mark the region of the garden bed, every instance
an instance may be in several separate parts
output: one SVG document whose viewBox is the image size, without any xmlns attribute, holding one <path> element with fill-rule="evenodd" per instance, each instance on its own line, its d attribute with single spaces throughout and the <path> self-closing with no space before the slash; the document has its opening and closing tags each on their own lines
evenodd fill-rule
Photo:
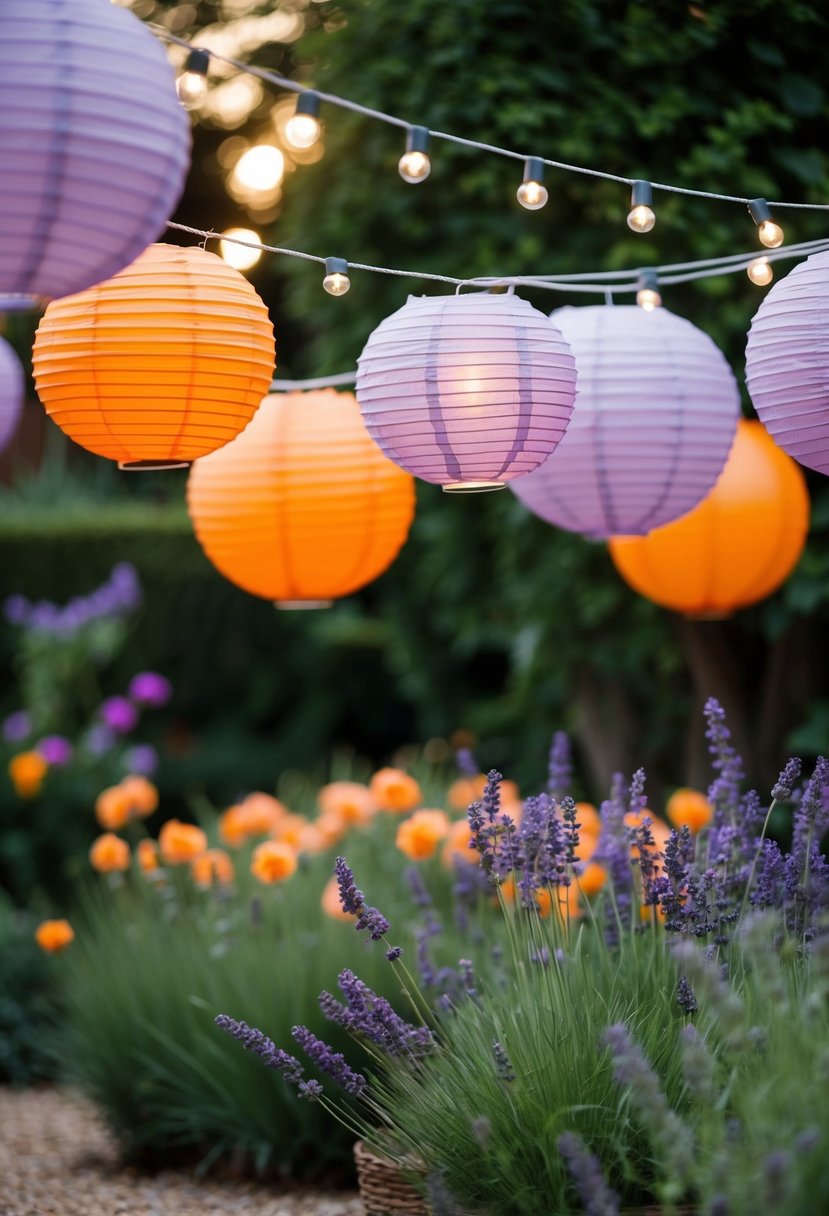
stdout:
<svg viewBox="0 0 829 1216">
<path fill-rule="evenodd" d="M 121 1213 L 137 1216 L 203 1216 L 207 1213 L 245 1212 L 247 1216 L 362 1216 L 362 1206 L 354 1193 L 326 1193 L 306 1188 L 289 1191 L 245 1181 L 198 1181 L 184 1173 L 167 1170 L 153 1175 L 120 1166 L 114 1143 L 91 1105 L 78 1096 L 47 1088 L 27 1091 L 0 1090 L 0 1175 L 3 1179 L 3 1215 L 8 1216 L 111 1216 Z"/>
</svg>

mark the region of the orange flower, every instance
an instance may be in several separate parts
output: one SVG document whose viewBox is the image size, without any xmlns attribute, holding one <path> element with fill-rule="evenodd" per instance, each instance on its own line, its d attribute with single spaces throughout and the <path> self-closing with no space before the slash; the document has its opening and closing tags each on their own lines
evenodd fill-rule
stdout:
<svg viewBox="0 0 829 1216">
<path fill-rule="evenodd" d="M 277 841 L 266 841 L 259 845 L 253 852 L 251 863 L 251 873 L 261 882 L 268 884 L 281 882 L 291 877 L 297 869 L 297 856 L 295 850 L 285 843 Z"/>
<path fill-rule="evenodd" d="M 641 826 L 645 818 L 651 819 L 650 830 L 654 840 L 657 851 L 663 851 L 670 837 L 670 829 L 666 823 L 646 807 L 640 811 L 627 813 L 624 818 L 624 822 L 627 827 L 636 828 Z M 638 856 L 638 847 L 634 845 L 632 849 L 632 856 Z"/>
<path fill-rule="evenodd" d="M 157 789 L 146 777 L 139 775 L 129 775 L 121 783 L 121 788 L 128 802 L 131 814 L 137 817 L 146 817 L 150 815 L 159 807 L 159 797 Z"/>
<path fill-rule="evenodd" d="M 128 795 L 121 784 L 102 790 L 95 802 L 95 814 L 100 826 L 110 832 L 121 830 L 131 818 L 131 803 Z"/>
<path fill-rule="evenodd" d="M 440 842 L 447 837 L 450 829 L 449 820 L 443 811 L 432 809 L 422 809 L 400 824 L 396 837 L 396 845 L 410 860 L 421 861 L 433 857 Z"/>
<path fill-rule="evenodd" d="M 279 822 L 287 813 L 287 808 L 277 799 L 271 795 L 260 791 L 255 791 L 245 797 L 242 803 L 246 815 L 248 826 L 248 834 L 252 836 L 265 835 L 271 834 Z"/>
<path fill-rule="evenodd" d="M 583 873 L 575 879 L 582 893 L 588 897 L 596 894 L 603 888 L 607 880 L 607 870 L 601 865 L 591 861 L 585 868 Z"/>
<path fill-rule="evenodd" d="M 326 846 L 332 845 L 338 842 L 346 832 L 346 824 L 340 816 L 332 811 L 325 811 L 313 821 L 313 825 L 320 834 Z"/>
<path fill-rule="evenodd" d="M 67 947 L 74 939 L 74 932 L 68 921 L 64 919 L 55 919 L 42 922 L 37 928 L 35 934 L 35 940 L 40 948 L 49 953 L 56 953 Z"/>
<path fill-rule="evenodd" d="M 214 848 L 208 850 L 192 861 L 191 870 L 195 882 L 201 886 L 208 887 L 215 884 L 222 886 L 232 884 L 235 874 L 233 863 L 229 855 L 222 849 Z"/>
<path fill-rule="evenodd" d="M 249 816 L 243 804 L 239 804 L 230 807 L 223 812 L 219 819 L 219 836 L 224 843 L 231 847 L 240 847 L 247 842 L 249 835 Z"/>
<path fill-rule="evenodd" d="M 579 836 L 579 841 L 575 849 L 575 854 L 578 859 L 582 861 L 589 861 L 595 852 L 598 845 L 598 839 L 590 833 Z"/>
<path fill-rule="evenodd" d="M 579 893 L 574 884 L 570 886 L 551 889 L 544 887 L 538 889 L 535 893 L 536 906 L 541 917 L 548 918 L 554 905 L 561 920 L 574 919 L 582 914 L 579 902 Z M 506 903 L 510 904 L 514 903 L 516 895 L 516 888 L 514 879 L 510 878 L 501 883 L 501 892 Z"/>
<path fill-rule="evenodd" d="M 687 787 L 681 787 L 672 794 L 666 805 L 666 814 L 676 828 L 687 826 L 693 835 L 708 825 L 713 815 L 713 808 L 705 795 L 698 791 Z"/>
<path fill-rule="evenodd" d="M 317 801 L 322 814 L 330 813 L 339 816 L 345 824 L 364 824 L 370 821 L 378 810 L 374 797 L 368 787 L 361 783 L 349 781 L 336 781 L 323 786 L 319 791 Z"/>
<path fill-rule="evenodd" d="M 136 859 L 141 870 L 145 873 L 150 873 L 156 871 L 160 868 L 160 863 L 158 851 L 156 844 L 152 839 L 142 839 L 136 847 Z"/>
<path fill-rule="evenodd" d="M 666 916 L 664 909 L 658 905 L 645 905 L 643 903 L 640 907 L 640 920 L 645 923 L 656 921 L 660 923 L 664 923 Z"/>
<path fill-rule="evenodd" d="M 91 847 L 89 855 L 91 864 L 96 871 L 103 873 L 126 871 L 130 866 L 130 850 L 128 844 L 119 837 L 111 833 L 105 833 L 96 838 Z"/>
<path fill-rule="evenodd" d="M 577 813 L 576 822 L 580 825 L 579 830 L 581 835 L 588 834 L 596 836 L 601 835 L 601 820 L 594 806 L 587 802 L 576 802 L 575 809 Z"/>
<path fill-rule="evenodd" d="M 447 798 L 448 804 L 453 810 L 466 811 L 471 804 L 481 798 L 486 784 L 486 776 L 482 773 L 472 777 L 461 777 L 452 782 L 447 792 Z"/>
<path fill-rule="evenodd" d="M 8 764 L 8 772 L 18 797 L 26 799 L 34 798 L 39 794 L 45 776 L 49 766 L 46 760 L 36 751 L 28 751 L 19 753 L 11 758 Z"/>
<path fill-rule="evenodd" d="M 376 772 L 371 779 L 369 789 L 379 809 L 386 811 L 404 812 L 414 809 L 422 799 L 419 783 L 401 769 L 387 767 Z"/>
<path fill-rule="evenodd" d="M 182 864 L 191 862 L 207 850 L 207 838 L 205 832 L 194 825 L 184 823 L 176 819 L 171 819 L 164 824 L 159 833 L 158 843 L 162 859 L 167 864 Z"/>
<path fill-rule="evenodd" d="M 273 834 L 274 838 L 296 850 L 300 850 L 308 837 L 308 830 L 311 825 L 309 821 L 305 816 L 297 814 L 287 814 L 278 823 Z"/>
<path fill-rule="evenodd" d="M 471 831 L 465 818 L 450 824 L 449 831 L 442 849 L 441 860 L 443 865 L 450 870 L 453 866 L 453 861 L 455 857 L 477 865 L 480 861 L 480 853 L 470 845 Z"/>
<path fill-rule="evenodd" d="M 350 922 L 356 921 L 356 916 L 343 910 L 340 902 L 338 881 L 333 875 L 326 884 L 321 897 L 321 906 L 323 910 L 329 917 Z"/>
</svg>

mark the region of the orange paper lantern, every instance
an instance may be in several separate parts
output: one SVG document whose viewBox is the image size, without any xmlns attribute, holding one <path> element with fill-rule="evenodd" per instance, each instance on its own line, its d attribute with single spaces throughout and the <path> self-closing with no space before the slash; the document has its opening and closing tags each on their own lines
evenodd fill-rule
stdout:
<svg viewBox="0 0 829 1216">
<path fill-rule="evenodd" d="M 83 292 L 51 302 L 41 320 L 34 343 L 33 362 L 37 392 L 51 418 L 76 443 L 127 468 L 180 467 L 227 444 L 249 423 L 270 383 L 274 366 L 273 333 L 266 306 L 245 278 L 216 255 L 199 248 L 155 244 L 116 276 Z"/>
<path fill-rule="evenodd" d="M 793 571 L 804 546 L 809 523 L 809 498 L 803 474 L 797 464 L 776 445 L 759 421 L 741 421 L 726 466 L 708 497 L 688 514 L 642 537 L 616 537 L 609 542 L 611 556 L 619 573 L 636 591 L 663 606 L 693 617 L 725 617 L 772 594 Z"/>
<path fill-rule="evenodd" d="M 194 464 L 188 480 L 188 506 L 197 537 L 208 558 L 224 576 L 244 590 L 287 607 L 324 606 L 375 579 L 389 566 L 407 537 L 414 511 L 414 479 L 387 459 L 367 433 L 354 395 L 330 390 L 270 395 L 243 434 L 221 450 Z"/>
</svg>

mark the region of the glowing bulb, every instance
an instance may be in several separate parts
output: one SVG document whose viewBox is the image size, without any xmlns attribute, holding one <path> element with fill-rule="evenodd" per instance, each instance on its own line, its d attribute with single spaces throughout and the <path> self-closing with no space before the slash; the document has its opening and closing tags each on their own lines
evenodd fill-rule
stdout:
<svg viewBox="0 0 829 1216">
<path fill-rule="evenodd" d="M 255 265 L 261 259 L 261 250 L 236 243 L 232 238 L 257 244 L 260 240 L 259 235 L 253 230 L 242 228 L 229 228 L 222 233 L 222 238 L 219 243 L 219 251 L 222 258 L 231 266 L 241 271 L 249 269 Z"/>
<path fill-rule="evenodd" d="M 656 221 L 656 216 L 652 206 L 652 187 L 650 182 L 638 179 L 631 183 L 631 208 L 627 217 L 628 228 L 637 233 L 642 234 L 652 231 Z"/>
<path fill-rule="evenodd" d="M 319 138 L 321 133 L 321 126 L 319 121 L 315 116 L 307 114 L 294 114 L 287 122 L 284 130 L 285 138 L 289 145 L 299 150 L 307 149 L 313 146 Z"/>
<path fill-rule="evenodd" d="M 325 258 L 325 269 L 326 273 L 322 284 L 325 291 L 329 294 L 336 297 L 343 296 L 349 291 L 351 283 L 348 273 L 348 264 L 343 258 Z"/>
<path fill-rule="evenodd" d="M 631 209 L 627 217 L 627 224 L 632 231 L 639 233 L 646 233 L 652 230 L 656 221 L 656 217 L 653 210 L 650 206 L 639 204 Z"/>
<path fill-rule="evenodd" d="M 542 184 L 536 181 L 524 181 L 518 188 L 516 195 L 519 202 L 523 207 L 529 210 L 536 210 L 542 208 L 548 200 L 548 191 Z"/>
<path fill-rule="evenodd" d="M 403 180 L 411 184 L 416 184 L 425 180 L 429 175 L 431 168 L 431 163 L 428 154 L 428 147 L 429 133 L 426 128 L 419 126 L 410 127 L 407 133 L 406 149 L 398 164 L 399 172 Z"/>
<path fill-rule="evenodd" d="M 193 49 L 187 57 L 184 72 L 177 78 L 176 87 L 178 98 L 183 107 L 189 110 L 197 108 L 205 101 L 208 91 L 207 75 L 209 68 L 209 52 L 199 49 Z"/>
<path fill-rule="evenodd" d="M 784 237 L 784 233 L 782 227 L 772 220 L 764 220 L 758 227 L 758 235 L 760 240 L 763 245 L 769 248 L 777 248 L 783 243 Z"/>
<path fill-rule="evenodd" d="M 238 184 L 252 191 L 269 191 L 275 189 L 282 180 L 284 172 L 284 157 L 281 151 L 273 145 L 263 144 L 249 148 L 237 161 L 233 173 Z"/>
<path fill-rule="evenodd" d="M 662 299 L 660 294 L 657 290 L 650 288 L 641 288 L 637 293 L 636 300 L 637 304 L 645 311 L 652 311 L 662 305 Z"/>
<path fill-rule="evenodd" d="M 768 257 L 763 256 L 755 259 L 747 266 L 747 274 L 751 282 L 759 286 L 766 286 L 773 280 L 773 269 Z"/>
</svg>

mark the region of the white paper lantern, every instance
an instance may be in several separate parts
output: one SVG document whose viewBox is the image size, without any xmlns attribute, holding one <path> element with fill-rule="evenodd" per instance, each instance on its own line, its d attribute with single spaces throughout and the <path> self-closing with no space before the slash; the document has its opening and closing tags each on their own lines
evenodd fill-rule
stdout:
<svg viewBox="0 0 829 1216">
<path fill-rule="evenodd" d="M 110 277 L 132 262 L 162 231 L 180 195 L 189 163 L 190 123 L 176 96 L 174 73 L 161 44 L 132 13 L 104 0 L 1 0 L 0 17 L 0 297 L 30 296 L 49 299 L 74 294 Z"/>
<path fill-rule="evenodd" d="M 0 338 L 0 453 L 7 446 L 17 428 L 22 410 L 24 391 L 24 379 L 22 367 L 14 351 L 6 341 Z"/>
<path fill-rule="evenodd" d="M 813 255 L 797 266 L 768 292 L 751 323 L 746 352 L 746 377 L 750 396 L 760 419 L 778 445 L 803 465 L 829 475 L 829 251 Z"/>
<path fill-rule="evenodd" d="M 736 381 L 725 358 L 710 338 L 688 321 L 661 307 L 649 312 L 637 306 L 598 306 L 559 309 L 551 317 L 573 349 L 578 375 L 578 393 L 571 423 L 558 449 L 536 472 L 516 483 L 514 493 L 529 509 L 551 524 L 598 540 L 617 535 L 641 535 L 686 513 L 705 497 L 723 468 L 734 438 L 739 414 L 739 395 Z"/>
<path fill-rule="evenodd" d="M 390 459 L 419 478 L 442 485 L 445 490 L 466 492 L 496 489 L 536 468 L 557 446 L 571 417 L 576 379 L 574 360 L 567 343 L 544 315 L 515 294 L 478 293 L 445 297 L 414 297 L 374 329 L 358 361 L 357 395 L 369 433 Z"/>
</svg>

